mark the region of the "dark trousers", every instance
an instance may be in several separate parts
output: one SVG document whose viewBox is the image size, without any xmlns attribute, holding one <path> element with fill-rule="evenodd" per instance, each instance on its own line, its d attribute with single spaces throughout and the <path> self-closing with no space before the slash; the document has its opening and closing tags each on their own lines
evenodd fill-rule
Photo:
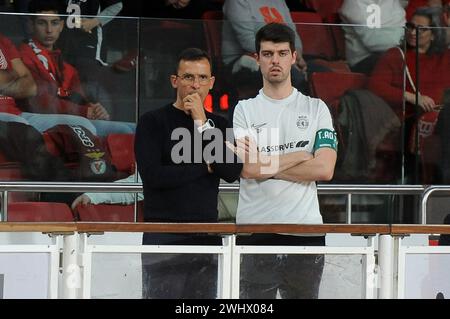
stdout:
<svg viewBox="0 0 450 319">
<path fill-rule="evenodd" d="M 246 299 L 276 299 L 278 290 L 282 299 L 317 299 L 324 265 L 324 256 L 320 254 L 284 255 L 243 255 L 241 259 L 240 297 Z M 274 245 L 297 246 L 325 246 L 325 236 L 311 237 L 307 237 L 271 234 L 255 234 L 250 236 L 243 236 L 238 238 L 237 245 Z"/>
<path fill-rule="evenodd" d="M 164 261 L 159 255 L 151 254 L 142 254 L 142 297 L 145 299 L 213 299 L 217 297 L 217 276 L 218 272 L 217 263 L 217 256 L 209 254 L 172 254 L 170 258 L 166 255 Z M 144 233 L 143 245 L 221 245 L 222 241 L 220 237 L 216 236 L 196 235 L 170 234 L 154 234 Z"/>
</svg>

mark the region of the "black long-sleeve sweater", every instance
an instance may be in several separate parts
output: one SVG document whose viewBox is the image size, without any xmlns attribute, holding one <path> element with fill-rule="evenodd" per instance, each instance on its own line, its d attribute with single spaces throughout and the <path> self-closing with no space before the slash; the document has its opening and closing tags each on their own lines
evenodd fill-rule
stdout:
<svg viewBox="0 0 450 319">
<path fill-rule="evenodd" d="M 225 145 L 226 131 L 228 124 L 227 119 L 207 112 L 207 118 L 213 120 L 217 129 L 221 131 L 223 151 L 224 157 L 233 158 L 233 163 L 211 163 L 213 173 L 209 173 L 205 162 L 197 163 L 175 163 L 172 158 L 172 151 L 174 146 L 178 145 L 174 150 L 178 150 L 180 140 L 177 134 L 174 141 L 171 137 L 175 129 L 186 128 L 185 133 L 189 132 L 191 144 L 195 138 L 200 138 L 193 121 L 189 115 L 170 104 L 160 109 L 145 113 L 140 119 L 136 131 L 135 147 L 137 166 L 143 182 L 144 193 L 145 221 L 154 222 L 216 222 L 218 217 L 217 205 L 218 187 L 221 178 L 229 182 L 236 181 L 241 171 L 242 165 Z M 195 149 L 193 143 L 190 150 L 192 159 L 200 157 L 209 141 L 203 141 L 201 148 Z M 208 130 L 202 134 L 211 134 L 213 131 Z"/>
</svg>

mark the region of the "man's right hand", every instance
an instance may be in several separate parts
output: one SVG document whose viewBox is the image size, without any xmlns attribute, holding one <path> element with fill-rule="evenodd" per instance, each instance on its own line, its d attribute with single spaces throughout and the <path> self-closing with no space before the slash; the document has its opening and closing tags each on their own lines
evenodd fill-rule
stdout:
<svg viewBox="0 0 450 319">
<path fill-rule="evenodd" d="M 188 112 L 191 115 L 192 119 L 200 125 L 203 125 L 206 121 L 207 120 L 202 99 L 200 95 L 198 93 L 194 93 L 186 96 L 183 100 L 184 106 L 184 110 Z"/>
<path fill-rule="evenodd" d="M 82 194 L 75 199 L 71 205 L 71 209 L 74 211 L 77 206 L 80 205 L 85 206 L 91 203 L 91 199 L 85 194 Z"/>
<path fill-rule="evenodd" d="M 87 112 L 87 118 L 93 120 L 109 120 L 110 116 L 105 108 L 99 103 L 90 103 Z"/>
</svg>

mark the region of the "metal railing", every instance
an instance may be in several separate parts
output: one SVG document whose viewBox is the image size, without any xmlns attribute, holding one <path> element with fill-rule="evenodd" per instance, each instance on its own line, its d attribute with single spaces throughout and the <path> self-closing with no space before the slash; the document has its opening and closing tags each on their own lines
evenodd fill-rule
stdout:
<svg viewBox="0 0 450 319">
<path fill-rule="evenodd" d="M 24 230 L 38 232 L 49 232 L 56 241 L 51 245 L 9 245 L 0 247 L 0 253 L 8 252 L 29 253 L 49 253 L 51 257 L 48 298 L 91 298 L 93 269 L 92 265 L 94 255 L 105 254 L 214 254 L 219 256 L 218 277 L 218 298 L 240 298 L 239 290 L 240 256 L 248 254 L 312 254 L 361 256 L 361 298 L 401 298 L 405 297 L 407 254 L 433 254 L 450 255 L 450 247 L 406 246 L 402 246 L 402 239 L 406 233 L 450 233 L 450 226 L 413 225 L 404 230 L 405 226 L 373 225 L 248 225 L 222 224 L 181 224 L 135 223 L 67 223 L 56 227 L 51 223 L 0 223 L 0 232 L 20 232 Z M 175 232 L 173 231 L 214 233 L 223 235 L 224 240 L 221 246 L 196 246 L 116 244 L 109 242 L 93 243 L 88 241 L 89 234 L 106 235 L 102 232 Z M 365 237 L 366 243 L 361 246 L 347 245 L 334 245 L 330 242 L 324 247 L 306 246 L 248 246 L 236 244 L 236 236 L 243 233 L 258 233 L 261 232 L 306 233 L 330 233 L 353 234 Z M 62 269 L 62 276 L 58 276 L 58 269 Z M 61 250 L 61 258 L 57 257 Z"/>
<path fill-rule="evenodd" d="M 136 193 L 144 191 L 141 183 L 83 183 L 79 182 L 75 183 L 63 182 L 0 182 L 0 191 L 3 195 L 2 208 L 2 220 L 7 222 L 8 209 L 7 205 L 8 201 L 8 192 L 101 192 L 111 192 L 115 193 L 126 192 Z M 420 185 L 360 185 L 320 184 L 317 186 L 319 194 L 342 194 L 347 195 L 346 210 L 346 222 L 351 225 L 352 203 L 352 195 L 362 194 L 379 195 L 419 195 L 423 194 L 425 189 L 430 189 Z M 239 191 L 239 184 L 221 184 L 219 188 L 220 192 L 234 193 Z M 426 212 L 422 209 L 422 221 Z"/>
<path fill-rule="evenodd" d="M 427 206 L 429 197 L 434 193 L 439 192 L 449 192 L 450 194 L 450 186 L 442 186 L 432 185 L 427 187 L 426 187 L 422 195 L 421 206 L 421 224 L 426 225 L 427 223 Z"/>
</svg>

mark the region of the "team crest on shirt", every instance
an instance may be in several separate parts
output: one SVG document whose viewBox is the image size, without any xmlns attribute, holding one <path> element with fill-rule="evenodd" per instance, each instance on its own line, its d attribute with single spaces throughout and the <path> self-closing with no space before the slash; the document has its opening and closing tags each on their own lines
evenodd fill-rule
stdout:
<svg viewBox="0 0 450 319">
<path fill-rule="evenodd" d="M 4 55 L 2 50 L 0 48 L 0 69 L 4 70 L 8 69 L 8 63 Z"/>
<path fill-rule="evenodd" d="M 307 116 L 306 115 L 302 115 L 298 117 L 296 124 L 298 128 L 304 130 L 308 128 L 309 126 L 309 121 Z"/>
</svg>

